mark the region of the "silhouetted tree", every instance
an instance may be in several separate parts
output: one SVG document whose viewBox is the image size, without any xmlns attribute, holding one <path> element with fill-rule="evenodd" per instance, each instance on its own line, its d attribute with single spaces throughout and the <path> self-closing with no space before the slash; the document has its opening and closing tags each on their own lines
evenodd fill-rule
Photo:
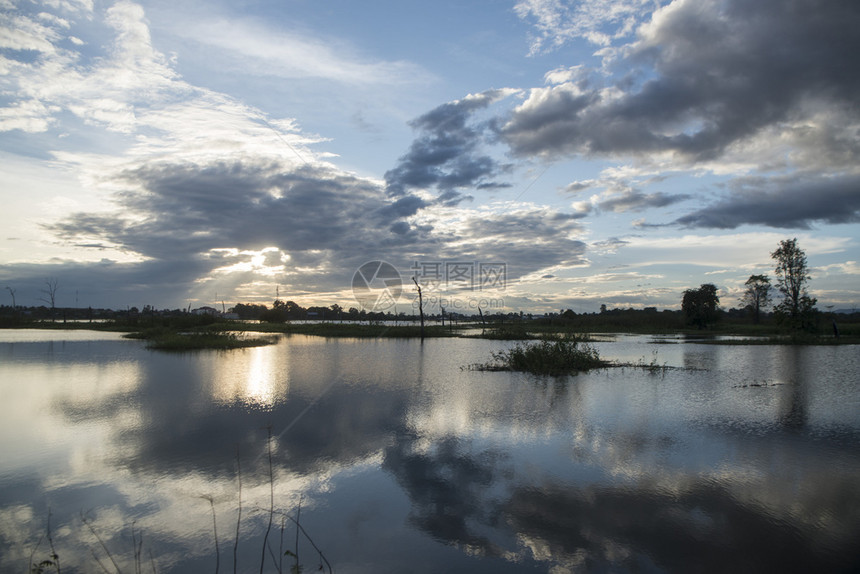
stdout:
<svg viewBox="0 0 860 574">
<path fill-rule="evenodd" d="M 783 296 L 783 301 L 776 306 L 775 310 L 777 314 L 790 322 L 793 328 L 805 328 L 809 326 L 817 299 L 808 296 L 807 289 L 807 284 L 810 278 L 805 252 L 797 244 L 797 238 L 789 240 L 781 240 L 778 249 L 771 253 L 771 257 L 776 261 L 777 288 Z"/>
<path fill-rule="evenodd" d="M 240 319 L 259 319 L 262 313 L 266 311 L 267 309 L 265 305 L 257 304 L 248 304 L 238 303 L 230 310 L 238 315 Z"/>
<path fill-rule="evenodd" d="M 745 283 L 746 288 L 740 300 L 743 305 L 751 310 L 753 314 L 755 323 L 759 323 L 760 319 L 760 312 L 768 307 L 771 303 L 771 286 L 769 278 L 765 275 L 751 275 Z"/>
<path fill-rule="evenodd" d="M 45 280 L 46 288 L 40 291 L 46 295 L 40 298 L 43 301 L 50 304 L 52 321 L 54 318 L 56 294 L 58 289 L 59 282 L 57 278 L 49 278 Z"/>
<path fill-rule="evenodd" d="M 286 322 L 288 318 L 287 313 L 286 305 L 281 299 L 276 299 L 273 303 L 273 309 L 267 309 L 258 315 L 261 322 L 280 323 Z"/>
<path fill-rule="evenodd" d="M 704 328 L 710 323 L 718 319 L 719 306 L 719 298 L 717 294 L 717 287 L 712 284 L 702 284 L 699 289 L 691 289 L 684 292 L 682 300 L 682 310 L 687 319 L 687 323 L 695 325 L 700 329 Z"/>
<path fill-rule="evenodd" d="M 420 327 L 420 333 L 422 342 L 424 338 L 424 322 L 423 303 L 422 290 L 415 277 L 412 278 L 416 286 L 418 292 L 419 300 Z"/>
</svg>

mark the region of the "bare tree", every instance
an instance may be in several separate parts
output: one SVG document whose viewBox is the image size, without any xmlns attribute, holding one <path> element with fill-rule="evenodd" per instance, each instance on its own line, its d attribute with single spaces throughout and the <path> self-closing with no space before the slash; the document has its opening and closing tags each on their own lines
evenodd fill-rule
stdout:
<svg viewBox="0 0 860 574">
<path fill-rule="evenodd" d="M 765 275 L 751 275 L 745 283 L 746 288 L 740 300 L 743 305 L 753 311 L 755 324 L 760 322 L 760 312 L 768 307 L 771 303 L 771 288 L 770 279 Z"/>
<path fill-rule="evenodd" d="M 45 295 L 39 299 L 46 303 L 50 304 L 52 319 L 54 318 L 54 314 L 57 289 L 58 291 L 59 282 L 57 278 L 49 278 L 45 280 L 46 287 L 40 291 Z"/>
<path fill-rule="evenodd" d="M 420 335 L 422 342 L 424 339 L 424 323 L 423 302 L 422 291 L 420 286 L 415 277 L 412 278 L 416 286 L 418 292 L 419 300 L 420 327 Z"/>
<path fill-rule="evenodd" d="M 16 290 L 6 285 L 6 289 L 10 292 L 12 299 L 12 306 L 14 310 L 16 307 L 16 303 L 15 296 Z"/>
</svg>

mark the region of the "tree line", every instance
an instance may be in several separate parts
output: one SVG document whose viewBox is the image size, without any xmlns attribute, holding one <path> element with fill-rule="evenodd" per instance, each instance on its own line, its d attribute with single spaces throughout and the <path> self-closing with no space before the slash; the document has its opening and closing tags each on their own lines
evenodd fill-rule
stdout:
<svg viewBox="0 0 860 574">
<path fill-rule="evenodd" d="M 781 300 L 773 307 L 773 312 L 778 324 L 793 330 L 811 330 L 814 324 L 816 298 L 808 296 L 808 284 L 811 277 L 805 252 L 798 246 L 796 238 L 780 241 L 778 248 L 770 254 L 775 264 L 775 273 L 776 283 L 774 288 L 768 275 L 754 274 L 747 279 L 740 302 L 752 315 L 755 323 L 759 323 L 762 315 L 772 304 L 774 295 L 781 296 Z M 702 329 L 716 321 L 720 315 L 719 299 L 716 286 L 710 283 L 700 285 L 699 289 L 687 289 L 683 294 L 681 307 L 688 323 Z"/>
</svg>

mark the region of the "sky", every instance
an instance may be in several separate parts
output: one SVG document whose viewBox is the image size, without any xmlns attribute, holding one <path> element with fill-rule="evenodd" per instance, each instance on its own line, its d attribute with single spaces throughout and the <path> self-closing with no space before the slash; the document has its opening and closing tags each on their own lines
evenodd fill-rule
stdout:
<svg viewBox="0 0 860 574">
<path fill-rule="evenodd" d="M 324 0 L 144 0 L 0 0 L 0 284 L 6 305 L 43 305 L 48 282 L 56 281 L 56 306 L 187 308 L 292 300 L 302 305 L 360 307 L 356 287 L 392 294 L 389 311 L 412 312 L 416 276 L 430 305 L 461 311 L 595 312 L 601 307 L 678 309 L 684 290 L 713 282 L 725 308 L 737 307 L 749 275 L 766 274 L 775 282 L 772 254 L 781 240 L 795 238 L 808 257 L 811 293 L 821 309 L 854 309 L 860 301 L 860 20 L 857 0 L 509 0 L 416 2 Z M 366 272 L 395 268 L 397 277 Z"/>
</svg>

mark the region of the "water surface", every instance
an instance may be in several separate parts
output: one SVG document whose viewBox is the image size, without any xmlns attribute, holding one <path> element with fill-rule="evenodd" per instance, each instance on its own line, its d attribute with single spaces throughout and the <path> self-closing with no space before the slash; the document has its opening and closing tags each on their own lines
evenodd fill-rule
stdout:
<svg viewBox="0 0 860 574">
<path fill-rule="evenodd" d="M 718 346 L 626 335 L 597 345 L 603 357 L 652 368 L 613 368 L 562 378 L 463 370 L 511 343 L 470 339 L 366 340 L 290 336 L 269 347 L 177 354 L 152 351 L 110 333 L 0 330 L 0 571 L 26 572 L 31 553 L 36 561 L 49 557 L 48 528 L 64 572 L 113 571 L 112 560 L 125 571 L 232 572 L 238 519 L 238 572 L 277 571 L 276 558 L 287 572 L 297 551 L 306 571 L 316 570 L 321 560 L 311 544 L 284 515 L 297 520 L 336 572 L 601 572 L 850 571 L 860 564 L 860 355 L 857 347 Z M 276 512 L 267 537 L 272 493 Z"/>
</svg>

